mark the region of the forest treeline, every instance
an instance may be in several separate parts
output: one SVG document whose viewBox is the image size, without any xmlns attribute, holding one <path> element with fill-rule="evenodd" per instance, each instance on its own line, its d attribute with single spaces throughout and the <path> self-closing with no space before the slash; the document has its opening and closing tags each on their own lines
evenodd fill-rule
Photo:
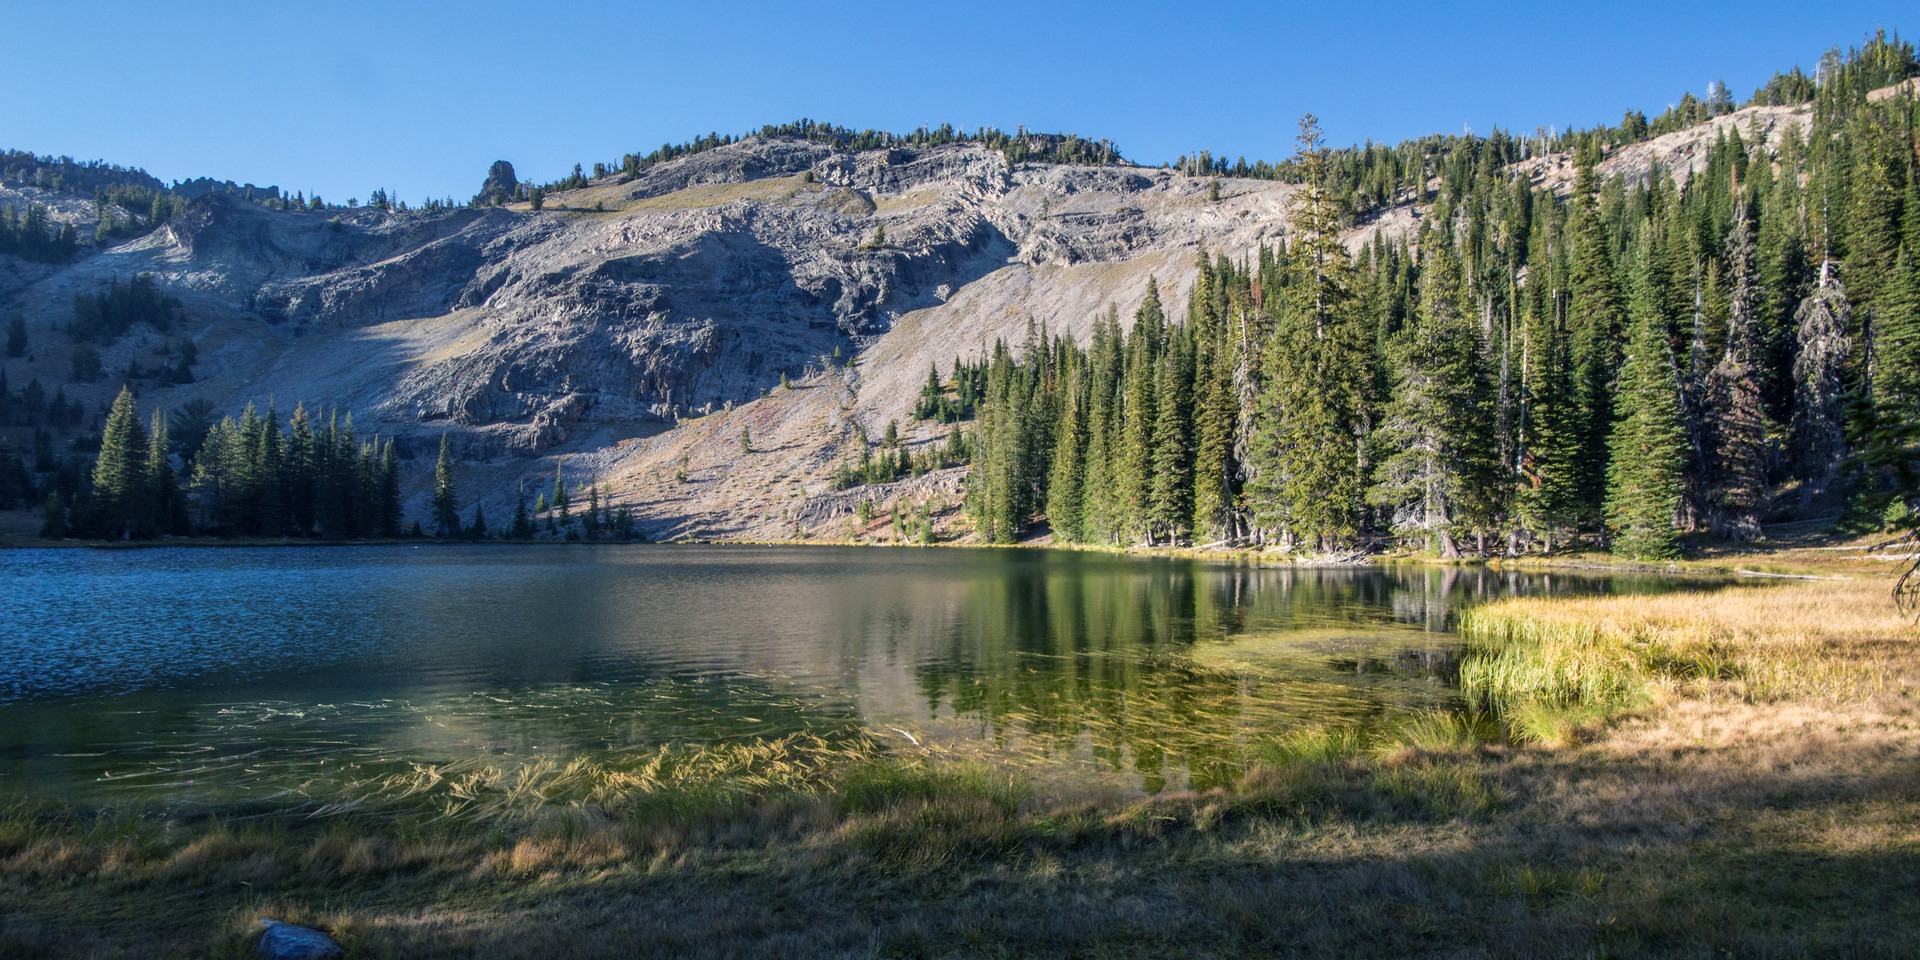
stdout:
<svg viewBox="0 0 1920 960">
<path fill-rule="evenodd" d="M 132 390 L 124 387 L 90 432 L 84 407 L 56 395 L 49 401 L 35 381 L 16 397 L 0 383 L 0 426 L 10 422 L 82 429 L 65 460 L 54 449 L 52 429 L 36 429 L 33 469 L 0 438 L 0 510 L 36 496 L 35 473 L 42 475 L 43 537 L 134 540 L 187 535 L 341 540 L 431 536 L 441 539 L 632 541 L 642 539 L 630 506 L 616 503 L 594 479 L 570 484 L 557 468 L 550 493 L 542 490 L 530 512 L 523 490 L 509 523 L 492 530 L 477 503 L 463 520 L 448 438 L 443 435 L 435 464 L 427 525 L 403 516 L 399 456 L 393 438 L 360 438 L 349 415 L 330 410 L 312 414 L 301 404 L 284 422 L 271 403 L 264 413 L 250 403 L 239 417 L 213 418 L 213 407 L 199 400 L 169 414 L 156 408 L 143 425 Z M 85 440 L 93 455 L 78 454 Z"/>
<path fill-rule="evenodd" d="M 105 416 L 89 481 L 63 498 L 58 489 L 46 495 L 44 537 L 75 535 L 106 539 L 142 539 L 165 535 L 207 534 L 227 536 L 354 538 L 400 536 L 402 520 L 398 461 L 392 439 L 360 439 L 350 417 L 328 412 L 316 417 L 298 406 L 284 426 L 271 404 L 263 415 L 250 403 L 238 419 L 229 416 L 210 423 L 206 407 L 184 410 L 178 419 L 191 421 L 185 444 L 173 444 L 168 415 L 157 409 L 143 426 L 131 390 L 122 389 Z"/>
<path fill-rule="evenodd" d="M 1448 555 L 1556 549 L 1590 541 L 1631 557 L 1673 557 L 1686 530 L 1752 539 L 1766 518 L 1844 511 L 1865 525 L 1912 521 L 1920 430 L 1920 108 L 1911 92 L 1870 100 L 1868 92 L 1920 73 L 1912 45 L 1882 36 L 1846 59 L 1830 58 L 1810 85 L 1811 120 L 1768 139 L 1755 130 L 1724 129 L 1696 174 L 1602 179 L 1595 170 L 1612 130 L 1574 138 L 1578 175 L 1569 198 L 1533 184 L 1495 140 L 1462 140 L 1438 168 L 1430 212 L 1412 243 L 1377 236 L 1353 254 L 1341 243 L 1339 181 L 1312 117 L 1302 120 L 1289 238 L 1240 262 L 1202 255 L 1183 318 L 1172 318 L 1151 287 L 1126 330 L 1111 309 L 1084 346 L 1035 328 L 1019 351 L 1004 343 L 958 371 L 952 394 L 936 369 L 920 407 L 931 417 L 963 403 L 974 406 L 969 509 L 984 539 L 1011 542 L 1040 522 L 1074 543 L 1250 543 L 1337 554 L 1388 538 Z"/>
</svg>

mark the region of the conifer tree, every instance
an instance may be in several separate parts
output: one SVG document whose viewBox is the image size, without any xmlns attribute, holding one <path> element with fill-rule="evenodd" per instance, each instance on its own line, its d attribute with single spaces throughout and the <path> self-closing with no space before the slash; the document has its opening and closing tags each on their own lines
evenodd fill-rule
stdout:
<svg viewBox="0 0 1920 960">
<path fill-rule="evenodd" d="M 1361 488 L 1359 448 L 1365 433 L 1361 403 L 1370 373 L 1366 368 L 1362 326 L 1356 314 L 1347 252 L 1337 239 L 1337 205 L 1329 189 L 1327 160 L 1316 117 L 1303 117 L 1296 143 L 1306 182 L 1292 197 L 1291 223 L 1297 238 L 1288 251 L 1289 270 L 1272 341 L 1265 348 L 1264 388 L 1257 413 L 1250 486 L 1256 496 L 1256 519 L 1264 526 L 1278 530 L 1283 541 L 1330 551 L 1345 545 L 1357 531 Z"/>
<path fill-rule="evenodd" d="M 269 400 L 268 410 L 260 425 L 254 456 L 257 485 L 258 516 L 256 534 L 274 537 L 285 535 L 287 525 L 287 510 L 284 439 L 273 402 Z"/>
<path fill-rule="evenodd" d="M 1396 526 L 1430 539 L 1443 557 L 1459 557 L 1456 535 L 1476 524 L 1484 527 L 1492 517 L 1473 515 L 1492 499 L 1495 448 L 1480 345 L 1474 326 L 1461 310 L 1462 289 L 1458 263 L 1442 238 L 1427 235 L 1421 243 L 1427 258 L 1421 269 L 1420 309 L 1415 321 L 1396 338 L 1393 351 L 1394 387 L 1380 430 L 1381 446 L 1386 452 L 1369 500 L 1389 508 L 1398 519 Z"/>
<path fill-rule="evenodd" d="M 1805 279 L 1808 272 L 1805 220 L 1800 189 L 1805 149 L 1798 129 L 1790 129 L 1781 141 L 1777 161 L 1781 167 L 1760 209 L 1757 250 L 1759 337 L 1762 342 L 1760 375 L 1764 400 L 1770 418 L 1778 422 L 1790 419 L 1794 390 L 1790 367 L 1795 340 L 1793 312 L 1807 291 Z"/>
<path fill-rule="evenodd" d="M 1668 324 L 1662 313 L 1647 242 L 1642 243 L 1630 307 L 1630 335 L 1614 405 L 1618 413 L 1611 432 L 1607 481 L 1606 515 L 1614 552 L 1635 559 L 1664 559 L 1678 556 L 1680 545 L 1674 521 L 1680 506 L 1686 451 L 1678 369 L 1673 357 Z"/>
<path fill-rule="evenodd" d="M 1877 310 L 1876 352 L 1873 393 L 1877 419 L 1885 425 L 1905 424 L 1920 429 L 1920 262 L 1916 262 L 1916 250 L 1903 250 Z M 1920 224 L 1920 194 L 1909 193 L 1910 201 L 1916 208 L 1911 219 Z"/>
<path fill-rule="evenodd" d="M 307 536 L 313 533 L 318 522 L 318 502 L 320 498 L 320 469 L 325 462 L 304 404 L 297 404 L 290 425 L 287 446 L 287 484 L 292 527 L 296 535 Z"/>
<path fill-rule="evenodd" d="M 70 531 L 69 524 L 68 507 L 58 491 L 54 490 L 49 492 L 43 506 L 42 518 L 43 522 L 39 534 L 42 538 L 55 540 L 64 539 Z"/>
<path fill-rule="evenodd" d="M 1068 353 L 1069 360 L 1062 389 L 1060 422 L 1055 434 L 1055 446 L 1047 485 L 1046 512 L 1054 536 L 1070 542 L 1080 542 L 1086 539 L 1082 493 L 1086 475 L 1086 456 L 1088 441 L 1087 408 L 1089 392 L 1084 363 L 1077 351 Z"/>
<path fill-rule="evenodd" d="M 1817 285 L 1793 314 L 1799 352 L 1792 367 L 1795 386 L 1791 447 L 1795 472 L 1805 483 L 1801 499 L 1802 509 L 1832 485 L 1847 451 L 1843 420 L 1842 371 L 1852 353 L 1852 340 L 1846 335 L 1852 310 L 1844 285 L 1834 276 L 1831 261 L 1823 261 Z"/>
<path fill-rule="evenodd" d="M 1856 306 L 1852 319 L 1856 326 L 1845 331 L 1855 343 L 1863 342 L 1867 314 L 1877 314 L 1880 297 L 1893 274 L 1900 245 L 1900 210 L 1907 172 L 1915 161 L 1912 132 L 1882 103 L 1855 110 L 1846 141 L 1850 156 L 1846 186 L 1847 206 L 1845 217 L 1836 218 L 1836 226 L 1843 227 L 1847 291 Z"/>
<path fill-rule="evenodd" d="M 1125 542 L 1136 541 L 1148 534 L 1147 514 L 1153 464 L 1153 430 L 1157 418 L 1156 395 L 1159 379 L 1154 375 L 1164 329 L 1164 314 L 1155 282 L 1150 278 L 1146 297 L 1135 315 L 1133 327 L 1126 340 L 1124 373 L 1119 422 L 1118 448 L 1113 452 L 1116 515 L 1114 522 L 1118 536 Z"/>
<path fill-rule="evenodd" d="M 517 541 L 531 540 L 532 532 L 532 523 L 527 511 L 527 504 L 523 488 L 517 491 L 516 506 L 509 533 L 510 538 Z"/>
<path fill-rule="evenodd" d="M 1583 484 L 1578 472 L 1583 456 L 1580 413 L 1574 389 L 1570 346 L 1564 325 L 1556 321 L 1557 310 L 1541 296 L 1531 299 L 1523 331 L 1522 360 L 1523 398 L 1518 427 L 1517 469 L 1519 488 L 1515 501 L 1519 522 L 1551 552 L 1578 524 Z"/>
<path fill-rule="evenodd" d="M 384 443 L 381 454 L 379 504 L 379 523 L 378 528 L 380 536 L 388 538 L 400 537 L 402 516 L 398 462 L 393 440 L 389 438 Z"/>
<path fill-rule="evenodd" d="M 170 441 L 166 415 L 157 408 L 151 415 L 148 431 L 148 445 L 144 466 L 144 478 L 148 488 L 146 495 L 152 511 L 151 529 L 157 534 L 166 535 L 184 532 L 184 512 L 178 496 L 177 480 L 169 459 Z"/>
<path fill-rule="evenodd" d="M 1196 539 L 1231 539 L 1234 524 L 1235 478 L 1238 472 L 1234 454 L 1238 416 L 1230 356 L 1231 347 L 1221 313 L 1209 309 L 1201 330 L 1197 331 L 1194 382 L 1194 414 L 1193 516 L 1190 524 Z M 1221 292 L 1228 271 L 1222 269 L 1206 292 Z"/>
<path fill-rule="evenodd" d="M 1754 241 L 1743 202 L 1736 206 L 1733 228 L 1726 241 L 1726 258 L 1732 282 L 1725 350 L 1705 380 L 1708 523 L 1715 535 L 1750 541 L 1759 535 L 1759 518 L 1768 494 L 1766 469 L 1768 427 L 1756 364 L 1763 350 L 1758 314 Z"/>
<path fill-rule="evenodd" d="M 1082 486 L 1081 533 L 1085 540 L 1109 543 L 1118 542 L 1121 537 L 1115 466 L 1120 434 L 1119 398 L 1121 394 L 1122 342 L 1116 308 L 1110 306 L 1103 319 L 1096 321 L 1088 356 L 1088 383 L 1086 469 Z"/>
<path fill-rule="evenodd" d="M 583 518 L 583 527 L 585 538 L 589 541 L 597 541 L 600 535 L 601 525 L 600 504 L 599 492 L 596 484 L 590 479 L 588 485 L 588 506 Z"/>
<path fill-rule="evenodd" d="M 1186 336 L 1175 336 L 1164 352 L 1157 369 L 1156 408 L 1150 443 L 1150 473 L 1146 487 L 1147 503 L 1144 517 L 1147 540 L 1154 543 L 1157 533 L 1163 533 L 1168 543 L 1176 542 L 1188 534 L 1187 526 L 1192 516 L 1191 383 L 1193 374 L 1190 342 Z"/>
<path fill-rule="evenodd" d="M 1029 398 L 1025 381 L 1004 341 L 996 341 L 988 369 L 987 389 L 979 410 L 978 442 L 979 456 L 970 482 L 968 506 L 981 537 L 991 543 L 1013 543 L 1024 530 L 1034 504 L 1027 474 L 1034 464 L 1021 456 L 1027 444 Z"/>
<path fill-rule="evenodd" d="M 1585 511 L 1598 506 L 1605 491 L 1609 443 L 1614 413 L 1609 385 L 1620 365 L 1621 314 L 1611 244 L 1598 201 L 1594 168 L 1597 160 L 1591 144 L 1583 144 L 1579 158 L 1570 236 L 1568 325 L 1572 338 L 1572 362 L 1579 409 L 1582 455 L 1578 475 L 1585 480 L 1582 499 Z"/>
<path fill-rule="evenodd" d="M 153 516 L 151 489 L 146 478 L 147 440 L 139 424 L 134 397 L 129 387 L 124 386 L 110 407 L 104 426 L 100 451 L 93 470 L 89 530 L 95 536 L 112 539 L 131 539 L 150 535 Z"/>
<path fill-rule="evenodd" d="M 443 433 L 435 469 L 433 504 L 433 513 L 435 524 L 435 536 L 444 539 L 457 535 L 462 528 L 457 514 L 458 502 L 454 487 L 452 466 L 447 435 Z"/>
</svg>

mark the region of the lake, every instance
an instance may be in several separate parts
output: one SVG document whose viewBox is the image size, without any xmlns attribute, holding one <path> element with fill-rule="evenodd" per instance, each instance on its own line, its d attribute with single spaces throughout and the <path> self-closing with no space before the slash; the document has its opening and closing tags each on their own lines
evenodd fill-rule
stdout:
<svg viewBox="0 0 1920 960">
<path fill-rule="evenodd" d="M 503 767 L 580 757 L 616 764 L 672 746 L 752 743 L 803 733 L 830 742 L 857 737 L 1012 767 L 1050 793 L 1155 791 L 1231 780 L 1254 740 L 1330 724 L 1374 724 L 1453 703 L 1458 644 L 1448 629 L 1461 609 L 1495 596 L 1653 589 L 1658 582 L 1444 567 L 1309 569 L 1045 550 L 717 546 L 426 546 L 0 551 L 0 794 L 98 803 L 267 804 L 321 800 L 327 785 L 424 765 L 482 762 Z"/>
</svg>

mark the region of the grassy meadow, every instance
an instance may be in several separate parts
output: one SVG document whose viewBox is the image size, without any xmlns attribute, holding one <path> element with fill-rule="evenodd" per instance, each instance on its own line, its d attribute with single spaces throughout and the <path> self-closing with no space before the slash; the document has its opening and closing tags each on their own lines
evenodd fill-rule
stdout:
<svg viewBox="0 0 1920 960">
<path fill-rule="evenodd" d="M 1920 951 L 1920 635 L 1890 604 L 1887 565 L 1820 556 L 1821 581 L 1755 580 L 1660 595 L 1499 601 L 1473 610 L 1461 627 L 1471 646 L 1460 670 L 1468 713 L 1435 714 L 1365 736 L 1338 729 L 1276 734 L 1257 743 L 1233 786 L 1132 800 L 1047 800 L 1015 773 L 927 750 L 791 738 L 756 746 L 664 751 L 623 766 L 563 761 L 518 770 L 429 768 L 343 787 L 320 807 L 181 812 L 18 805 L 0 813 L 0 957 L 245 957 L 261 916 L 325 927 L 356 957 L 901 956 L 1909 957 Z"/>
</svg>

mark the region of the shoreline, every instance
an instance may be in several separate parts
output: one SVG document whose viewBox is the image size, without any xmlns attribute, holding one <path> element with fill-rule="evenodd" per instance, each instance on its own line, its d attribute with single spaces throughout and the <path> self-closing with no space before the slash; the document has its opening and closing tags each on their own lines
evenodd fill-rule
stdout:
<svg viewBox="0 0 1920 960">
<path fill-rule="evenodd" d="M 1355 569 L 1372 567 L 1475 568 L 1521 571 L 1554 571 L 1661 576 L 1680 579 L 1715 578 L 1847 579 L 1818 572 L 1863 561 L 1893 571 L 1912 556 L 1877 552 L 1902 545 L 1881 532 L 1845 538 L 1830 534 L 1816 538 L 1815 543 L 1716 545 L 1714 550 L 1662 563 L 1652 563 L 1587 552 L 1567 554 L 1446 558 L 1410 553 L 1363 554 L 1351 560 L 1329 561 L 1297 558 L 1252 548 L 1218 548 L 1117 546 L 1036 541 L 996 544 L 957 540 L 928 543 L 799 539 L 691 539 L 618 541 L 400 538 L 350 540 L 188 537 L 133 541 L 63 539 L 58 541 L 0 536 L 0 551 L 41 549 L 64 550 L 108 550 L 369 547 L 661 547 L 706 546 L 992 550 L 1051 550 L 1153 560 L 1195 560 L 1308 570 Z"/>
</svg>

